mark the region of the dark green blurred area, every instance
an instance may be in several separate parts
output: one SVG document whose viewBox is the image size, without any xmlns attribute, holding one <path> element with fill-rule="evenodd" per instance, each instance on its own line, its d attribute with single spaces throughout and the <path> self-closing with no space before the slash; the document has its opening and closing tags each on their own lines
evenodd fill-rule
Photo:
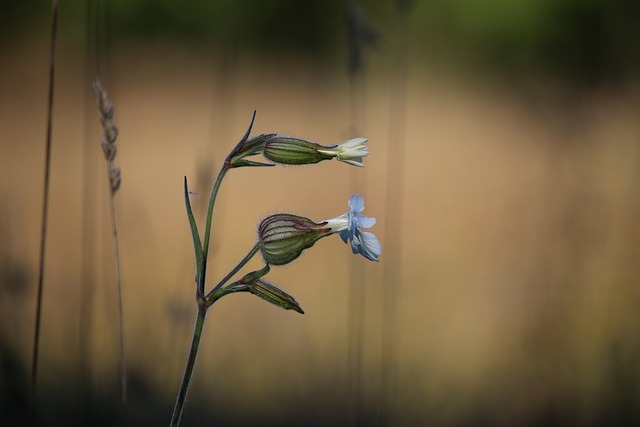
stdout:
<svg viewBox="0 0 640 427">
<path fill-rule="evenodd" d="M 363 11 L 380 35 L 380 45 L 393 38 L 399 13 L 410 12 L 412 51 L 426 59 L 444 59 L 480 65 L 500 74 L 533 75 L 546 74 L 576 83 L 594 84 L 636 79 L 640 73 L 640 2 L 633 0 L 488 0 L 375 1 L 360 1 Z M 244 48 L 251 48 L 269 52 L 289 52 L 323 59 L 346 46 L 345 1 L 306 0 L 232 1 L 227 0 L 195 1 L 143 0 L 135 1 L 117 0 L 109 2 L 77 2 L 61 4 L 61 31 L 71 32 L 80 38 L 86 33 L 88 10 L 102 10 L 101 25 L 106 29 L 109 43 L 116 44 L 135 42 L 171 40 L 195 46 L 213 46 L 233 42 Z M 49 3 L 28 1 L 6 3 L 0 16 L 0 35 L 5 43 L 19 34 L 48 27 Z"/>
</svg>

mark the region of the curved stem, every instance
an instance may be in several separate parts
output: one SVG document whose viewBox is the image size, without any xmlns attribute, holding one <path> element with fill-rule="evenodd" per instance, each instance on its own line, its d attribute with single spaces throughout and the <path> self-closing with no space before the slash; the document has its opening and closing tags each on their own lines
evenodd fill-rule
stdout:
<svg viewBox="0 0 640 427">
<path fill-rule="evenodd" d="M 49 85 L 47 111 L 47 128 L 45 142 L 45 161 L 44 184 L 40 247 L 38 278 L 36 302 L 36 312 L 31 371 L 31 380 L 27 419 L 27 425 L 30 426 L 34 425 L 35 416 L 36 394 L 41 320 L 42 316 L 42 303 L 44 288 L 45 251 L 46 245 L 50 179 L 52 142 L 53 114 L 54 99 L 56 46 L 58 22 L 58 0 L 52 0 L 52 16 L 51 37 L 49 69 Z"/>
<path fill-rule="evenodd" d="M 206 218 L 206 222 L 203 249 L 203 260 L 202 271 L 199 276 L 200 282 L 198 285 L 199 295 L 204 295 L 204 289 L 208 257 L 209 245 L 211 233 L 211 227 L 214 207 L 218 192 L 223 179 L 229 169 L 229 168 L 226 162 L 221 169 L 217 177 L 211 192 Z"/>
<path fill-rule="evenodd" d="M 194 369 L 205 320 L 208 307 L 206 305 L 199 302 L 198 305 L 198 311 L 194 328 L 191 346 L 183 378 L 174 409 L 171 422 L 171 427 L 176 427 L 179 425 L 186 399 L 188 389 Z"/>
<path fill-rule="evenodd" d="M 254 246 L 243 259 L 239 262 L 237 266 L 226 275 L 207 295 L 206 299 L 210 300 L 213 295 L 218 289 L 229 281 L 233 275 L 235 275 L 258 251 L 260 247 L 259 241 Z"/>
<path fill-rule="evenodd" d="M 115 278 L 118 303 L 119 336 L 120 342 L 120 387 L 121 397 L 122 416 L 126 421 L 127 403 L 127 375 L 124 342 L 124 327 L 121 277 L 120 270 L 120 262 L 118 236 L 115 209 L 115 191 L 110 183 L 109 203 L 110 205 L 110 214 L 111 218 L 114 247 Z M 107 164 L 107 170 L 108 178 L 112 167 L 110 161 Z"/>
</svg>

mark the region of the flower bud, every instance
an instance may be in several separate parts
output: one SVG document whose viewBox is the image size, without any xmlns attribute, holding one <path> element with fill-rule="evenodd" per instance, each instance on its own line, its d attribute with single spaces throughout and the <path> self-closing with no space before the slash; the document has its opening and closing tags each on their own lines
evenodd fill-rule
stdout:
<svg viewBox="0 0 640 427">
<path fill-rule="evenodd" d="M 323 146 L 303 139 L 281 135 L 277 135 L 266 140 L 264 146 L 263 155 L 268 159 L 276 163 L 294 165 L 314 164 L 324 160 L 332 159 L 335 155 L 323 153 L 319 151 Z"/>
<path fill-rule="evenodd" d="M 268 159 L 276 163 L 296 165 L 313 164 L 317 163 L 321 161 L 335 158 L 339 161 L 355 166 L 364 167 L 363 158 L 368 155 L 367 138 L 357 138 L 350 140 L 338 145 L 325 146 L 306 140 L 299 138 L 281 135 L 272 135 L 265 141 L 264 146 L 263 155 Z"/>
<path fill-rule="evenodd" d="M 277 306 L 287 310 L 293 310 L 304 315 L 304 312 L 297 301 L 290 295 L 267 281 L 259 280 L 249 286 L 249 292 Z"/>
<path fill-rule="evenodd" d="M 285 265 L 296 259 L 304 249 L 311 247 L 316 241 L 333 233 L 332 229 L 325 226 L 327 222 L 316 223 L 307 218 L 288 214 L 276 214 L 265 218 L 261 223 L 258 230 L 261 249 L 263 257 L 266 263 L 274 265 Z"/>
</svg>

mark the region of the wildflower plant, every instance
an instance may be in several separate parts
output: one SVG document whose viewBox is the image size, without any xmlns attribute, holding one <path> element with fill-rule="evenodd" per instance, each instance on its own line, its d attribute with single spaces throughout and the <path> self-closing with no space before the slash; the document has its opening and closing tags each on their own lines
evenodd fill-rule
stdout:
<svg viewBox="0 0 640 427">
<path fill-rule="evenodd" d="M 191 207 L 187 178 L 184 179 L 184 198 L 193 241 L 196 264 L 196 300 L 198 308 L 190 350 L 182 382 L 178 394 L 171 422 L 172 427 L 179 425 L 189 385 L 194 369 L 200 341 L 208 309 L 223 296 L 239 292 L 247 292 L 281 308 L 304 314 L 298 302 L 290 295 L 265 279 L 272 265 L 279 266 L 286 265 L 299 257 L 304 250 L 310 248 L 320 239 L 338 233 L 345 243 L 349 243 L 354 254 L 360 254 L 370 261 L 378 261 L 382 248 L 375 235 L 361 230 L 375 225 L 375 218 L 368 218 L 361 214 L 365 203 L 360 195 L 352 195 L 349 201 L 349 212 L 334 218 L 318 222 L 305 217 L 284 213 L 267 216 L 258 226 L 258 240 L 241 261 L 207 293 L 205 287 L 214 206 L 222 181 L 229 170 L 242 167 L 268 167 L 276 164 L 295 165 L 313 164 L 334 158 L 351 165 L 363 167 L 363 158 L 368 155 L 367 138 L 356 138 L 339 145 L 325 146 L 300 138 L 276 134 L 263 134 L 249 138 L 255 118 L 254 112 L 250 125 L 240 141 L 227 156 L 213 185 L 206 214 L 204 237 L 202 241 Z M 260 251 L 265 264 L 262 269 L 247 273 L 235 281 L 230 281 Z M 270 162 L 266 163 L 248 158 L 262 154 Z"/>
</svg>

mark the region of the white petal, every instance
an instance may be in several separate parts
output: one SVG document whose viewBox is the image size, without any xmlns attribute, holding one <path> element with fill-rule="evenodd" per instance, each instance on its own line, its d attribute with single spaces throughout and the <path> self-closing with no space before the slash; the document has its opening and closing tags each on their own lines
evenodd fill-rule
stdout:
<svg viewBox="0 0 640 427">
<path fill-rule="evenodd" d="M 364 144 L 369 140 L 366 138 L 358 137 L 360 138 L 355 138 L 347 141 L 339 145 L 339 147 L 350 148 L 356 147 Z"/>
<path fill-rule="evenodd" d="M 346 159 L 342 158 L 338 158 L 339 161 L 346 163 L 350 165 L 360 167 L 364 167 L 363 161 L 362 157 L 354 157 L 352 158 Z"/>
<path fill-rule="evenodd" d="M 341 216 L 323 221 L 327 223 L 326 226 L 330 228 L 333 233 L 343 231 L 348 229 L 349 223 L 349 215 L 346 213 Z"/>
</svg>

